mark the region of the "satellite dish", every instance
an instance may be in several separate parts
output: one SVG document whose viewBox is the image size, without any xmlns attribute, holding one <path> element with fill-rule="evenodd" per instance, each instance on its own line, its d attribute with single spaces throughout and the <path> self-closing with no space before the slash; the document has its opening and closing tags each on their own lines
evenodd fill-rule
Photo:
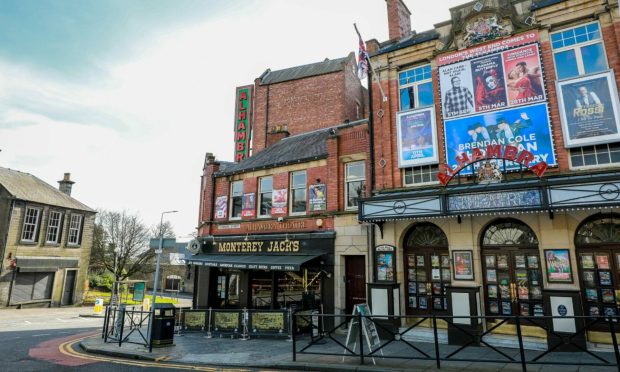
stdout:
<svg viewBox="0 0 620 372">
<path fill-rule="evenodd" d="M 187 249 L 191 254 L 195 255 L 201 252 L 201 244 L 199 241 L 195 240 L 190 240 L 192 241 L 188 242 Z"/>
</svg>

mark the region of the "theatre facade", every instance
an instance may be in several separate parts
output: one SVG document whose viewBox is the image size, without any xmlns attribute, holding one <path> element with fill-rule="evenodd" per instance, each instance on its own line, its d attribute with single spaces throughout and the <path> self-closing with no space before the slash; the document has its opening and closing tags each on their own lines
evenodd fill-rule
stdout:
<svg viewBox="0 0 620 372">
<path fill-rule="evenodd" d="M 411 31 L 410 12 L 401 0 L 387 1 L 391 40 L 380 43 L 373 39 L 367 42 L 377 81 L 371 85 L 371 120 L 373 124 L 373 196 L 360 200 L 359 220 L 373 225 L 373 280 L 395 285 L 399 290 L 398 312 L 409 315 L 447 314 L 462 315 L 618 315 L 620 300 L 620 123 L 618 95 L 620 22 L 617 2 L 593 1 L 473 1 L 450 9 L 451 18 L 426 32 Z"/>
</svg>

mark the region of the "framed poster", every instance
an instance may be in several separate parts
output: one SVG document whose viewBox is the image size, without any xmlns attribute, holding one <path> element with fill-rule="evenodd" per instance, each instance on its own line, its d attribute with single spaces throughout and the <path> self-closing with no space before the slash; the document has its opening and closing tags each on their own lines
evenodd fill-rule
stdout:
<svg viewBox="0 0 620 372">
<path fill-rule="evenodd" d="M 272 205 L 271 214 L 287 214 L 287 203 L 288 189 L 274 189 L 272 192 Z"/>
<path fill-rule="evenodd" d="M 465 61 L 445 66 L 439 67 L 440 91 L 442 102 L 442 112 L 445 119 L 474 113 L 473 79 L 472 78 L 471 65 L 470 61 Z"/>
<path fill-rule="evenodd" d="M 611 70 L 604 72 L 556 82 L 560 114 L 563 132 L 565 147 L 577 147 L 612 142 L 620 140 L 620 117 L 618 105 L 618 94 L 614 76 Z"/>
<path fill-rule="evenodd" d="M 242 209 L 241 216 L 244 217 L 255 217 L 256 203 L 256 194 L 254 193 L 247 193 L 242 195 Z"/>
<path fill-rule="evenodd" d="M 326 209 L 326 188 L 325 184 L 314 184 L 309 186 L 309 201 L 310 211 L 318 211 Z"/>
<path fill-rule="evenodd" d="M 396 118 L 397 128 L 398 163 L 400 168 L 432 164 L 438 163 L 438 151 L 435 112 L 434 106 L 422 108 L 398 113 Z"/>
<path fill-rule="evenodd" d="M 503 52 L 504 68 L 507 80 L 508 96 L 508 104 L 511 106 L 545 101 L 545 95 L 538 46 L 537 44 L 531 44 Z"/>
<path fill-rule="evenodd" d="M 454 266 L 453 264 L 454 280 L 474 280 L 473 261 L 473 254 L 471 250 L 465 250 L 461 251 L 452 251 Z"/>
<path fill-rule="evenodd" d="M 215 218 L 222 218 L 222 219 L 226 218 L 227 214 L 227 204 L 228 196 L 224 195 L 225 196 L 219 196 L 216 198 L 215 213 Z"/>
<path fill-rule="evenodd" d="M 387 281 L 391 282 L 395 281 L 395 254 L 396 248 L 391 245 L 383 244 L 385 245 L 379 245 L 375 247 L 375 268 L 377 281 Z M 415 280 L 415 270 L 412 274 L 410 271 L 410 279 Z M 413 279 L 411 276 L 413 274 Z"/>
<path fill-rule="evenodd" d="M 573 283 L 571 262 L 570 261 L 570 254 L 568 249 L 550 249 L 544 250 L 544 254 L 546 266 L 546 270 L 548 282 Z"/>
</svg>

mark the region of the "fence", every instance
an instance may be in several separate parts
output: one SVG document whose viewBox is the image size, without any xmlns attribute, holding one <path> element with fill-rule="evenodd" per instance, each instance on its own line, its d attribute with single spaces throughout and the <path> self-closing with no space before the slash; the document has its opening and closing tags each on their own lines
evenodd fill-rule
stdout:
<svg viewBox="0 0 620 372">
<path fill-rule="evenodd" d="M 118 307 L 108 306 L 105 312 L 104 323 L 102 333 L 102 337 L 105 343 L 109 343 L 114 342 L 118 343 L 119 347 L 124 343 L 128 343 L 137 344 L 145 346 L 150 346 L 150 341 L 145 334 L 148 334 L 148 327 L 150 318 L 152 313 L 148 311 L 144 311 L 142 307 Z"/>
<path fill-rule="evenodd" d="M 527 366 L 548 364 L 616 367 L 620 366 L 620 357 L 616 332 L 619 316 L 566 316 L 562 317 L 542 316 L 529 317 L 523 316 L 441 316 L 437 315 L 421 316 L 377 316 L 317 314 L 310 315 L 295 313 L 291 319 L 293 330 L 300 321 L 311 325 L 312 331 L 310 335 L 300 332 L 292 332 L 293 362 L 299 354 L 331 355 L 341 358 L 358 358 L 361 365 L 370 358 L 376 364 L 376 358 L 393 359 L 413 359 L 434 361 L 439 369 L 442 361 L 508 363 L 520 364 L 523 371 L 527 371 Z M 596 351 L 584 348 L 580 339 L 590 332 L 602 332 L 610 338 L 612 349 L 608 352 Z M 544 350 L 533 350 L 524 346 L 529 339 L 523 335 L 525 330 L 539 329 L 551 336 Z M 438 322 L 443 322 L 449 331 L 460 339 L 459 345 L 450 345 L 439 335 Z M 554 322 L 575 321 L 575 333 L 562 333 L 554 330 Z M 415 331 L 432 335 L 424 341 L 413 341 Z M 321 318 L 320 324 L 336 324 L 328 330 L 318 328 L 315 317 Z M 401 328 L 384 325 L 386 320 L 393 324 L 412 324 Z M 502 345 L 490 339 L 500 336 L 500 331 L 503 341 L 509 340 Z M 500 329 L 507 326 L 515 331 L 512 335 Z M 464 327 L 463 323 L 475 324 L 476 319 L 480 327 Z M 346 337 L 341 333 L 344 328 L 348 329 Z M 569 347 L 573 352 L 559 351 Z M 332 318 L 333 323 L 325 318 Z M 486 323 L 486 329 L 481 325 Z"/>
</svg>

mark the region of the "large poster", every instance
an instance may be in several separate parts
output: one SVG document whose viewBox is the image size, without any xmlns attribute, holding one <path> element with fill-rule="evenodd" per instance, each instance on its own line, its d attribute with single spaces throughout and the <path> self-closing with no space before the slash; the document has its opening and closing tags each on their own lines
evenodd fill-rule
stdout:
<svg viewBox="0 0 620 372">
<path fill-rule="evenodd" d="M 498 52 L 466 61 L 451 64 L 439 67 L 440 88 L 442 103 L 442 114 L 444 119 L 452 118 L 545 101 L 545 96 L 538 44 L 529 44 L 505 51 Z"/>
<path fill-rule="evenodd" d="M 557 81 L 559 106 L 565 143 L 566 148 L 612 142 L 620 139 L 620 117 L 618 111 L 618 94 L 613 75 L 611 71 L 606 72 L 558 82 Z"/>
<path fill-rule="evenodd" d="M 309 186 L 309 200 L 310 210 L 313 211 L 326 210 L 326 184 L 314 184 Z"/>
<path fill-rule="evenodd" d="M 518 147 L 519 151 L 524 150 L 531 152 L 534 156 L 533 164 L 544 161 L 550 166 L 556 165 L 551 137 L 549 120 L 546 103 L 536 104 L 537 105 L 526 106 L 476 115 L 445 121 L 447 164 L 453 168 L 457 167 L 456 157 L 466 152 L 471 159 L 472 148 L 479 148 L 484 151 L 489 144 L 498 145 L 510 145 Z M 507 169 L 517 169 L 519 164 L 506 162 Z M 470 170 L 464 169 L 460 174 L 470 174 Z"/>
<path fill-rule="evenodd" d="M 215 218 L 226 218 L 227 212 L 227 202 L 228 196 L 224 195 L 225 196 L 219 196 L 216 198 L 215 213 Z"/>
<path fill-rule="evenodd" d="M 272 205 L 271 214 L 287 214 L 287 203 L 288 189 L 274 189 L 272 192 Z"/>
<path fill-rule="evenodd" d="M 256 203 L 255 205 L 256 199 L 256 194 L 254 193 L 246 193 L 248 194 L 243 194 L 242 199 L 242 211 L 241 213 L 242 217 L 254 217 L 255 215 Z"/>
<path fill-rule="evenodd" d="M 397 115 L 398 149 L 398 155 L 399 167 L 407 167 L 438 163 L 437 141 L 435 117 L 435 108 L 432 106 L 426 108 L 398 113 Z"/>
</svg>

